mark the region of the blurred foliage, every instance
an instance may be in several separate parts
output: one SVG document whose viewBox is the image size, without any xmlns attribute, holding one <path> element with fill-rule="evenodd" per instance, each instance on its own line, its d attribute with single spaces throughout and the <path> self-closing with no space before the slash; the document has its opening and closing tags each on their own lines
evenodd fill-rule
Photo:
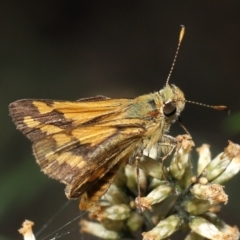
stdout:
<svg viewBox="0 0 240 240">
<path fill-rule="evenodd" d="M 240 112 L 236 112 L 238 113 L 235 113 L 231 115 L 223 121 L 222 127 L 224 131 L 228 132 L 228 133 L 233 135 L 236 134 L 240 133 Z"/>
<path fill-rule="evenodd" d="M 1 175 L 0 180 L 0 192 L 8 194 L 2 194 L 1 197 L 0 213 L 0 217 L 6 216 L 8 211 L 16 211 L 19 206 L 27 205 L 32 201 L 33 201 L 40 191 L 45 188 L 45 184 L 48 180 L 48 178 L 42 178 L 42 174 L 39 170 L 39 174 L 33 174 L 36 167 L 32 164 L 29 164 L 30 160 L 28 158 L 26 162 L 25 160 L 19 167 L 5 173 Z M 0 221 L 3 221 L 3 218 L 0 218 Z"/>
</svg>

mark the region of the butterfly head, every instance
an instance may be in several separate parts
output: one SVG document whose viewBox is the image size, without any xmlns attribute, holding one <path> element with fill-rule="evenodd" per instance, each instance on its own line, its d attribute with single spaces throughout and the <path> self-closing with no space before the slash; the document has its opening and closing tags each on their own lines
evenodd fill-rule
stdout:
<svg viewBox="0 0 240 240">
<path fill-rule="evenodd" d="M 185 100 L 184 93 L 176 86 L 171 84 L 166 84 L 166 86 L 161 90 L 160 91 L 160 95 L 162 99 L 163 103 L 163 113 L 166 118 L 171 122 L 173 122 L 179 116 L 181 112 L 184 108 L 185 104 Z"/>
</svg>

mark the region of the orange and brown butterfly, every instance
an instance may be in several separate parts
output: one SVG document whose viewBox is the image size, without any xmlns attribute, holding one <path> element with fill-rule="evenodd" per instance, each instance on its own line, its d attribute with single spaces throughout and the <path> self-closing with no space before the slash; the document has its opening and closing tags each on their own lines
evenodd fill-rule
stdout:
<svg viewBox="0 0 240 240">
<path fill-rule="evenodd" d="M 80 208 L 86 210 L 91 208 L 101 197 L 106 192 L 113 180 L 120 166 L 127 163 L 129 158 L 133 158 L 138 152 L 142 153 L 144 149 L 149 149 L 159 142 L 161 142 L 164 135 L 169 129 L 171 124 L 179 115 L 183 109 L 185 104 L 185 100 L 183 92 L 177 86 L 168 84 L 169 77 L 166 84 L 163 89 L 157 92 L 140 96 L 133 99 L 112 99 L 102 96 L 81 99 L 77 101 L 65 101 L 47 100 L 25 99 L 16 101 L 10 104 L 9 109 L 14 122 L 19 130 L 23 132 L 33 143 L 33 151 L 37 161 L 43 172 L 53 178 L 58 180 L 66 185 L 65 192 L 68 198 L 77 198 L 81 197 Z M 173 65 L 183 36 L 184 28 L 182 28 L 178 46 Z"/>
<path fill-rule="evenodd" d="M 33 151 L 37 161 L 44 173 L 57 180 L 67 185 L 65 192 L 68 198 L 76 198 L 81 197 L 80 209 L 89 209 L 106 191 L 113 180 L 118 168 L 137 152 L 150 148 L 160 141 L 165 131 L 169 128 L 171 123 L 180 113 L 184 106 L 184 96 L 180 89 L 173 85 L 167 85 L 161 91 L 141 96 L 134 99 L 111 99 L 101 96 L 79 100 L 74 102 L 68 101 L 43 100 L 27 99 L 19 100 L 11 103 L 9 107 L 12 118 L 18 129 L 24 133 L 33 143 Z"/>
</svg>

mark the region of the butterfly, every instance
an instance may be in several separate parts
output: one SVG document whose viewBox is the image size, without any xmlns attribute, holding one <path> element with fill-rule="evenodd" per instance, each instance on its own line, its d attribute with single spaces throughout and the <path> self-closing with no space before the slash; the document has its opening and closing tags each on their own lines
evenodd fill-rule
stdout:
<svg viewBox="0 0 240 240">
<path fill-rule="evenodd" d="M 89 210 L 104 194 L 112 183 L 117 172 L 122 165 L 128 163 L 129 159 L 134 159 L 144 151 L 149 151 L 164 142 L 171 125 L 179 116 L 185 105 L 186 100 L 183 93 L 177 86 L 168 83 L 178 52 L 185 28 L 182 26 L 178 46 L 171 69 L 164 88 L 159 91 L 141 96 L 131 99 L 112 99 L 100 95 L 95 97 L 85 98 L 75 101 L 67 101 L 27 99 L 19 100 L 14 102 L 9 105 L 10 114 L 17 128 L 32 141 L 34 155 L 43 172 L 49 176 L 60 181 L 66 185 L 65 194 L 70 199 L 81 198 L 80 203 L 80 209 L 85 210 Z M 217 109 L 225 108 L 224 106 L 210 106 Z"/>
<path fill-rule="evenodd" d="M 112 99 L 102 96 L 81 99 L 77 101 L 66 101 L 44 100 L 26 99 L 16 101 L 10 104 L 9 109 L 14 122 L 19 130 L 23 132 L 33 143 L 33 151 L 37 161 L 43 172 L 53 178 L 58 180 L 66 185 L 65 193 L 69 199 L 81 197 L 80 208 L 86 210 L 91 208 L 101 197 L 106 191 L 113 180 L 120 166 L 125 163 L 138 152 L 143 152 L 144 149 L 150 149 L 157 144 L 168 130 L 171 124 L 179 115 L 185 105 L 183 92 L 176 86 L 167 84 L 161 91 L 137 97 L 133 99 Z"/>
</svg>

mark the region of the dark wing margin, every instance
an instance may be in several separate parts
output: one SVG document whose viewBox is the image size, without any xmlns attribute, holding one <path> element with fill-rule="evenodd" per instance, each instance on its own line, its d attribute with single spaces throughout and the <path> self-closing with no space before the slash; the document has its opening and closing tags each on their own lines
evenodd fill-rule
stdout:
<svg viewBox="0 0 240 240">
<path fill-rule="evenodd" d="M 71 127 L 73 120 L 64 118 L 64 114 L 53 109 L 51 109 L 54 102 L 53 100 L 39 100 L 44 103 L 46 107 L 46 112 L 41 111 L 33 104 L 35 100 L 31 99 L 27 99 L 25 100 L 20 100 L 14 102 L 9 105 L 9 111 L 14 123 L 16 124 L 18 130 L 20 130 L 27 137 L 32 141 L 35 141 L 44 137 L 52 133 L 66 129 Z"/>
</svg>

